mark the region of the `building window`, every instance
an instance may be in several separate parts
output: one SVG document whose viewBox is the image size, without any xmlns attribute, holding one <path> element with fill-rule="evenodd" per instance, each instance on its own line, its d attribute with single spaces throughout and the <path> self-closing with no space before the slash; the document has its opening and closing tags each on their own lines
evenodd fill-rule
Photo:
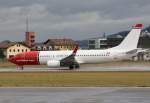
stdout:
<svg viewBox="0 0 150 103">
<path fill-rule="evenodd" d="M 95 49 L 95 45 L 89 45 L 89 49 Z"/>
<path fill-rule="evenodd" d="M 39 47 L 38 45 L 37 50 L 41 50 L 42 49 L 40 45 Z"/>
<path fill-rule="evenodd" d="M 49 50 L 52 50 L 52 48 L 53 47 L 49 46 Z"/>
<path fill-rule="evenodd" d="M 95 40 L 89 40 L 89 44 L 95 44 Z"/>
<path fill-rule="evenodd" d="M 20 47 L 20 44 L 17 44 L 17 47 Z"/>
<path fill-rule="evenodd" d="M 103 45 L 107 45 L 107 40 L 100 40 L 100 44 Z"/>
<path fill-rule="evenodd" d="M 18 51 L 19 52 L 20 52 L 19 48 Z"/>
<path fill-rule="evenodd" d="M 45 47 L 47 48 L 48 51 L 49 49 L 49 47 Z"/>
<path fill-rule="evenodd" d="M 26 48 L 26 53 L 28 51 Z"/>
<path fill-rule="evenodd" d="M 24 52 L 24 49 L 22 49 L 22 52 Z"/>
<path fill-rule="evenodd" d="M 15 48 L 13 51 L 15 52 Z"/>
<path fill-rule="evenodd" d="M 11 49 L 8 51 L 11 52 Z"/>
<path fill-rule="evenodd" d="M 41 50 L 43 50 L 43 47 L 41 45 Z"/>
<path fill-rule="evenodd" d="M 43 45 L 43 50 L 46 51 L 48 49 L 44 46 Z"/>
</svg>

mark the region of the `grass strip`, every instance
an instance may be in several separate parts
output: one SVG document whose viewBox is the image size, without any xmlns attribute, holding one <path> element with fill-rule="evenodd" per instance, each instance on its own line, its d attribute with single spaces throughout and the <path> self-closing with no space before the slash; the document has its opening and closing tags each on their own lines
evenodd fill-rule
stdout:
<svg viewBox="0 0 150 103">
<path fill-rule="evenodd" d="M 44 87 L 117 87 L 115 86 L 124 87 L 149 87 L 150 85 L 150 72 L 79 72 L 71 71 L 67 71 L 65 72 L 18 72 L 6 72 L 0 73 L 0 86 L 3 87 Z"/>
</svg>

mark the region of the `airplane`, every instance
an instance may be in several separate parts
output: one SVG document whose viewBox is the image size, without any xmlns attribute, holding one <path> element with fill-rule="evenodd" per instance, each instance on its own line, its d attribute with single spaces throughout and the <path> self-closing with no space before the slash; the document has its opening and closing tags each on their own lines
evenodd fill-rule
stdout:
<svg viewBox="0 0 150 103">
<path fill-rule="evenodd" d="M 97 63 L 114 61 L 118 61 L 130 58 L 136 55 L 138 50 L 137 47 L 141 31 L 141 29 L 143 26 L 143 24 L 136 24 L 125 38 L 118 46 L 102 50 L 78 50 L 78 46 L 76 46 L 74 50 L 55 51 L 33 51 L 20 53 L 15 55 L 15 56 L 8 59 L 11 62 L 15 64 L 20 68 L 23 69 L 23 66 L 26 65 L 38 65 L 42 64 L 46 65 L 51 68 L 55 68 L 56 67 L 58 68 L 63 67 L 67 67 L 71 70 L 80 68 L 80 64 L 85 64 L 90 63 L 88 64 Z"/>
</svg>

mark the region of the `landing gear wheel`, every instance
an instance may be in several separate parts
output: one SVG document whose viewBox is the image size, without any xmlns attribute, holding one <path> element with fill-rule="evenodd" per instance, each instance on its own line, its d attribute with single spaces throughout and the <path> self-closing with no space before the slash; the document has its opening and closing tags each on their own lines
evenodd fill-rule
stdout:
<svg viewBox="0 0 150 103">
<path fill-rule="evenodd" d="M 71 70 L 75 69 L 79 69 L 80 68 L 79 64 L 75 64 L 77 65 L 70 65 L 69 68 Z"/>
<path fill-rule="evenodd" d="M 72 66 L 71 64 L 69 67 L 70 70 L 73 70 L 74 68 L 73 64 Z"/>
<path fill-rule="evenodd" d="M 23 70 L 25 68 L 22 66 L 17 66 L 18 71 L 19 70 Z"/>
<path fill-rule="evenodd" d="M 81 68 L 80 67 L 79 64 L 75 65 L 76 70 L 77 69 Z"/>
</svg>

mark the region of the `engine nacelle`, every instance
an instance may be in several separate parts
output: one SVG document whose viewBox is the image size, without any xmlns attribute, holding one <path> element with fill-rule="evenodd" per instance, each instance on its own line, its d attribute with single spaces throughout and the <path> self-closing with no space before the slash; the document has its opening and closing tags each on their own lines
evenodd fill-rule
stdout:
<svg viewBox="0 0 150 103">
<path fill-rule="evenodd" d="M 60 67 L 60 61 L 54 60 L 50 60 L 47 62 L 47 66 L 50 67 Z"/>
</svg>

